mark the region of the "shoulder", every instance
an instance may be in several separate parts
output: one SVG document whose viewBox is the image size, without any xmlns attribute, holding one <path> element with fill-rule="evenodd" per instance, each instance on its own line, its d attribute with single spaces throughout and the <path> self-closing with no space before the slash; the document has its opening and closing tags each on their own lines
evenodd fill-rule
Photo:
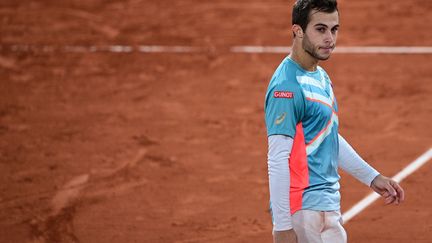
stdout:
<svg viewBox="0 0 432 243">
<path fill-rule="evenodd" d="M 270 82 L 269 86 L 269 90 L 272 89 L 286 90 L 291 89 L 296 90 L 296 91 L 300 90 L 300 86 L 296 78 L 297 72 L 297 70 L 295 66 L 290 62 L 288 58 L 285 58 L 280 64 L 274 73 Z"/>
<path fill-rule="evenodd" d="M 324 68 L 320 67 L 322 66 L 317 66 L 317 70 L 322 74 L 328 77 L 328 75 Z"/>
<path fill-rule="evenodd" d="M 326 71 L 321 67 L 319 66 L 318 65 L 317 69 L 321 74 L 327 82 L 332 83 L 330 78 Z"/>
<path fill-rule="evenodd" d="M 325 69 L 320 66 L 317 67 L 317 68 L 319 72 L 323 75 L 328 78 L 329 76 L 325 70 L 323 70 Z"/>
<path fill-rule="evenodd" d="M 286 58 L 285 58 L 278 67 L 273 75 L 268 87 L 265 99 L 266 106 L 270 104 L 277 103 L 295 102 L 299 106 L 304 99 L 303 91 L 297 79 L 297 69 L 295 65 Z"/>
</svg>

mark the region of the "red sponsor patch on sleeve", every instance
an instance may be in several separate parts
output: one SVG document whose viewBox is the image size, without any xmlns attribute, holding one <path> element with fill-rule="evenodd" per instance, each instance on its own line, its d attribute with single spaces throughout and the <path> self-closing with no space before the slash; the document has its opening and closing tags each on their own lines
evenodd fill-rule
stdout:
<svg viewBox="0 0 432 243">
<path fill-rule="evenodd" d="M 293 92 L 287 91 L 275 91 L 274 94 L 274 98 L 293 98 L 294 96 Z"/>
</svg>

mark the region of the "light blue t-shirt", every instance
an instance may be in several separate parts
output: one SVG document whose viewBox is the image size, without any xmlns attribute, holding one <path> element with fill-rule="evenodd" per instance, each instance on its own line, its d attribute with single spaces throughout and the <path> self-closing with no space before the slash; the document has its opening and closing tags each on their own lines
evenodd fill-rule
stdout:
<svg viewBox="0 0 432 243">
<path fill-rule="evenodd" d="M 290 58 L 286 57 L 276 70 L 269 84 L 265 100 L 265 117 L 268 136 L 277 134 L 291 136 L 294 140 L 289 160 L 290 170 L 290 197 L 291 215 L 301 209 L 307 209 L 325 211 L 340 210 L 340 203 L 339 182 L 340 177 L 337 171 L 338 167 L 338 110 L 330 79 L 325 71 L 319 66 L 315 72 L 307 71 Z"/>
</svg>

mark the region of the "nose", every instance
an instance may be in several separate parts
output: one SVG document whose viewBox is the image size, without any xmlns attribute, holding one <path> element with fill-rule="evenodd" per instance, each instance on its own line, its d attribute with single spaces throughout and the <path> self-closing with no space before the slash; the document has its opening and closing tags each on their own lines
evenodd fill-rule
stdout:
<svg viewBox="0 0 432 243">
<path fill-rule="evenodd" d="M 336 35 L 335 37 L 335 33 L 334 35 L 331 30 L 327 30 L 329 31 L 326 31 L 325 40 L 324 38 L 325 43 L 334 43 Z"/>
</svg>

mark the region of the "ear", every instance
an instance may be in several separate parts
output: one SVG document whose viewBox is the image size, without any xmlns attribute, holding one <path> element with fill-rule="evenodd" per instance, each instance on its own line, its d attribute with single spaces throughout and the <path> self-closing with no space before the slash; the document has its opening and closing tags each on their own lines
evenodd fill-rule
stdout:
<svg viewBox="0 0 432 243">
<path fill-rule="evenodd" d="M 303 38 L 303 31 L 301 27 L 299 25 L 295 24 L 292 26 L 292 30 L 296 37 L 297 35 L 299 38 Z"/>
</svg>

